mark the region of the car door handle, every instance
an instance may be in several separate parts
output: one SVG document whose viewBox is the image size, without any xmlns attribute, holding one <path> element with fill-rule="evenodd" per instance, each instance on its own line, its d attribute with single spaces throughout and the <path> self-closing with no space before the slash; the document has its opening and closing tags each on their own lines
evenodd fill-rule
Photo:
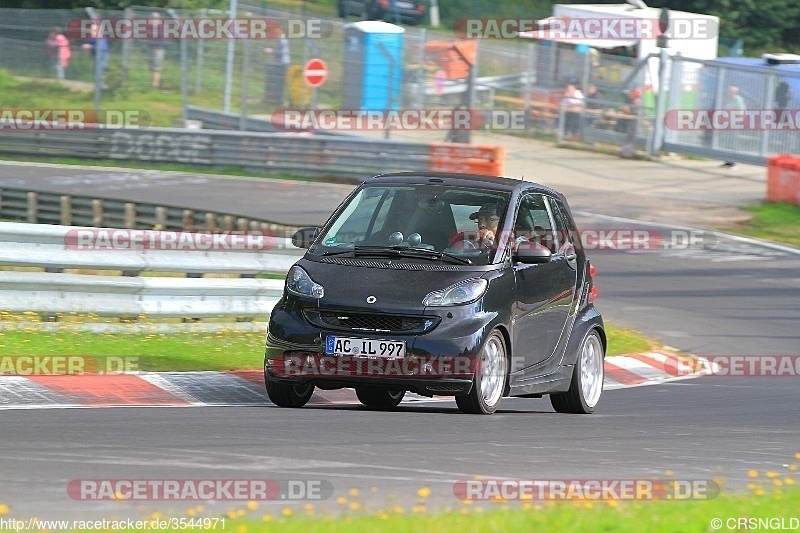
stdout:
<svg viewBox="0 0 800 533">
<path fill-rule="evenodd" d="M 564 255 L 567 261 L 575 261 L 577 258 L 577 253 L 573 252 L 569 253 Z"/>
</svg>

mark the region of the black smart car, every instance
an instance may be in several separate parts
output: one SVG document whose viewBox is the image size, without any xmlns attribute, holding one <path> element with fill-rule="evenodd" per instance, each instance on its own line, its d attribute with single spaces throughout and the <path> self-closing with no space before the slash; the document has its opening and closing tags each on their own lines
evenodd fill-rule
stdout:
<svg viewBox="0 0 800 533">
<path fill-rule="evenodd" d="M 358 186 L 341 204 L 322 228 L 306 228 L 295 233 L 293 243 L 309 250 L 289 271 L 284 293 L 271 314 L 265 354 L 265 380 L 269 398 L 280 407 L 303 407 L 315 389 L 354 388 L 361 403 L 374 408 L 391 409 L 399 404 L 407 390 L 423 396 L 452 395 L 463 413 L 494 413 L 503 396 L 540 397 L 547 393 L 556 412 L 592 413 L 603 389 L 606 338 L 602 317 L 594 306 L 593 268 L 584 254 L 568 204 L 562 195 L 539 184 L 498 177 L 449 174 L 401 173 L 375 176 Z"/>
</svg>

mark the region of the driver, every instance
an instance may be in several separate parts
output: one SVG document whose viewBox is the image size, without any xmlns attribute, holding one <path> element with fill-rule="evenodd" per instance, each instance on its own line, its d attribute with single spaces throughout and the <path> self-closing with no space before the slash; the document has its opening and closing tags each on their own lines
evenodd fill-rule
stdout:
<svg viewBox="0 0 800 533">
<path fill-rule="evenodd" d="M 498 205 L 492 204 L 485 204 L 476 212 L 470 215 L 470 220 L 476 221 L 478 225 L 478 237 L 477 242 L 481 247 L 488 248 L 494 248 L 496 244 L 497 232 L 502 208 Z"/>
</svg>

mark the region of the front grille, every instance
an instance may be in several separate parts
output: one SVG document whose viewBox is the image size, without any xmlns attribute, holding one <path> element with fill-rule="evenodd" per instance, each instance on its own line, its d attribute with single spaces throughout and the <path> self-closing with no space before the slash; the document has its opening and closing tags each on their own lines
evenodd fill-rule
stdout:
<svg viewBox="0 0 800 533">
<path fill-rule="evenodd" d="M 426 316 L 392 315 L 393 314 L 350 312 L 345 310 L 329 310 L 323 311 L 305 310 L 306 318 L 315 325 L 325 328 L 350 331 L 356 331 L 390 333 L 421 333 L 433 329 L 440 321 L 439 317 Z"/>
</svg>

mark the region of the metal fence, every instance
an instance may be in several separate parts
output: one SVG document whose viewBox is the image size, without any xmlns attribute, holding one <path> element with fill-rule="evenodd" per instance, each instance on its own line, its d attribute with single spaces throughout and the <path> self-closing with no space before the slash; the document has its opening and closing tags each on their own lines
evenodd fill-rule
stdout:
<svg viewBox="0 0 800 533">
<path fill-rule="evenodd" d="M 778 68 L 771 66 L 734 64 L 722 61 L 702 61 L 677 57 L 670 62 L 672 75 L 665 114 L 664 150 L 733 162 L 741 162 L 764 165 L 771 154 L 800 154 L 800 124 L 788 125 L 784 128 L 760 127 L 735 129 L 702 125 L 702 120 L 694 120 L 683 129 L 677 122 L 678 111 L 696 119 L 706 117 L 710 111 L 729 110 L 752 111 L 756 117 L 763 117 L 774 113 L 787 112 L 787 118 L 797 117 L 800 109 L 800 69 Z"/>
<path fill-rule="evenodd" d="M 726 160 L 764 164 L 768 155 L 782 152 L 800 153 L 799 129 L 781 131 L 749 130 L 735 133 L 713 129 L 687 131 L 671 129 L 665 119 L 675 110 L 701 110 L 724 106 L 727 87 L 736 84 L 748 110 L 798 109 L 800 96 L 800 69 L 780 69 L 677 58 L 670 60 L 660 81 L 658 60 L 652 57 L 641 60 L 612 54 L 604 50 L 520 39 L 458 41 L 453 33 L 419 27 L 405 27 L 400 67 L 400 94 L 389 106 L 402 109 L 451 109 L 465 104 L 479 110 L 524 109 L 530 116 L 526 133 L 544 133 L 563 139 L 570 114 L 561 110 L 565 86 L 571 83 L 585 91 L 593 84 L 600 91 L 590 98 L 601 101 L 606 110 L 624 107 L 626 90 L 641 90 L 641 108 L 636 110 L 635 147 L 653 152 L 664 150 Z M 277 68 L 279 40 L 215 39 L 185 39 L 167 43 L 159 87 L 155 89 L 151 61 L 153 43 L 147 40 L 110 41 L 110 56 L 103 77 L 102 106 L 112 109 L 119 94 L 152 94 L 151 113 L 157 126 L 171 126 L 157 110 L 159 98 L 181 95 L 186 110 L 184 120 L 206 112 L 206 127 L 270 132 L 269 116 L 284 107 L 344 109 L 347 101 L 349 83 L 359 70 L 347 66 L 345 28 L 343 20 L 327 17 L 332 33 L 323 39 L 287 39 L 289 62 L 285 70 Z M 2 10 L 0 17 L 0 67 L 18 75 L 52 77 L 56 76 L 43 43 L 51 26 L 87 16 L 148 18 L 154 9 L 133 7 L 122 12 L 50 10 Z M 578 142 L 614 144 L 628 151 L 631 136 L 614 119 L 592 120 L 592 112 L 583 108 Z M 271 17 L 282 21 L 317 19 L 319 14 L 263 6 L 240 1 L 236 17 Z M 65 75 L 68 80 L 90 83 L 94 78 L 94 58 L 76 41 Z M 328 79 L 316 90 L 309 89 L 302 80 L 303 66 L 309 58 L 320 58 L 328 64 Z M 157 10 L 162 17 L 227 17 L 229 13 L 206 10 Z M 309 164 L 302 164 L 299 154 L 294 164 L 274 167 L 313 173 L 321 160 L 304 145 Z M 775 94 L 783 84 L 791 89 L 785 102 L 777 103 Z M 374 172 L 378 167 L 360 166 L 355 172 L 362 175 Z M 186 160 L 180 149 L 172 160 Z M 413 158 L 402 168 L 414 165 Z M 375 144 L 360 148 L 377 149 Z"/>
</svg>

